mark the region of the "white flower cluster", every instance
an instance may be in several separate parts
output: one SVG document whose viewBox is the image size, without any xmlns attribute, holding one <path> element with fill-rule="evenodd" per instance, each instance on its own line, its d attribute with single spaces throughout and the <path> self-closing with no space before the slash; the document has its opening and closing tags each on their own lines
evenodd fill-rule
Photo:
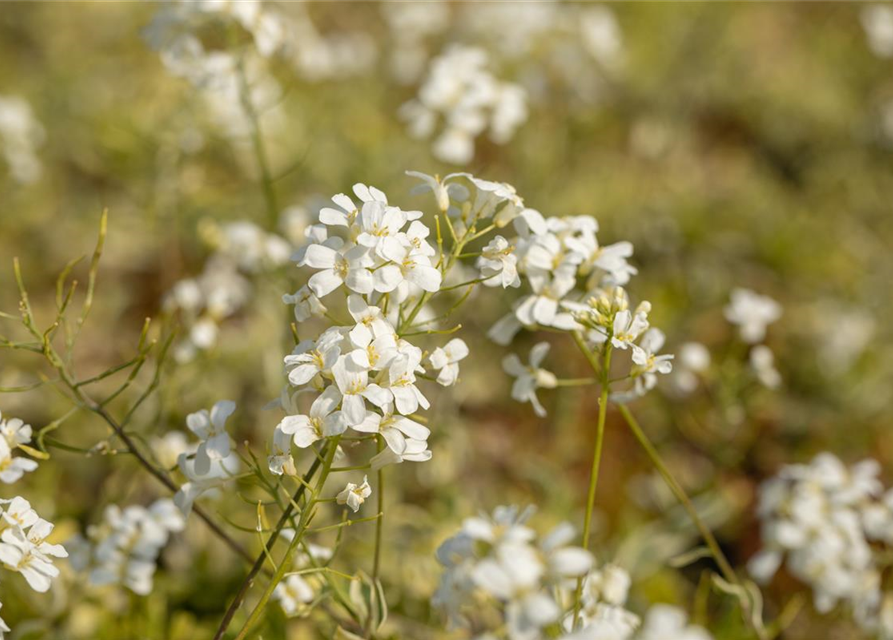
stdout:
<svg viewBox="0 0 893 640">
<path fill-rule="evenodd" d="M 761 520 L 763 549 L 750 560 L 748 570 L 759 581 L 768 582 L 785 560 L 789 572 L 812 588 L 816 610 L 826 613 L 842 602 L 852 610 L 856 621 L 866 632 L 893 638 L 893 593 L 883 591 L 881 574 L 893 540 L 893 490 L 885 491 L 878 477 L 880 467 L 874 460 L 865 460 L 848 468 L 833 454 L 821 453 L 811 463 L 786 466 L 773 478 L 762 484 L 756 513 Z"/>
<path fill-rule="evenodd" d="M 7 164 L 12 178 L 21 184 L 30 184 L 38 180 L 42 172 L 42 166 L 36 154 L 36 149 L 43 141 L 45 137 L 44 129 L 36 119 L 29 104 L 21 97 L 0 95 L 0 149 Z"/>
<path fill-rule="evenodd" d="M 665 340 L 663 332 L 649 325 L 650 304 L 644 301 L 632 311 L 627 293 L 620 285 L 626 284 L 637 271 L 627 262 L 634 248 L 628 241 L 602 246 L 597 240 L 598 222 L 590 216 L 547 218 L 534 209 L 524 208 L 513 220 L 518 236 L 510 240 L 498 237 L 484 248 L 479 264 L 482 277 L 492 278 L 494 273 L 500 273 L 503 286 L 517 286 L 524 282 L 530 291 L 514 304 L 513 311 L 497 322 L 489 333 L 490 338 L 502 345 L 508 345 L 521 328 L 532 330 L 542 327 L 566 331 L 581 330 L 592 345 L 599 346 L 609 342 L 613 349 L 631 352 L 631 367 L 627 378 L 633 382 L 630 389 L 612 396 L 618 402 L 643 395 L 657 384 L 657 375 L 672 371 L 672 355 L 659 354 Z M 504 369 L 516 379 L 512 395 L 519 402 L 531 401 L 538 415 L 545 414 L 535 395 L 536 387 L 555 387 L 555 376 L 539 367 L 549 347 L 544 342 L 533 349 L 529 366 L 524 366 L 516 356 L 505 358 Z"/>
<path fill-rule="evenodd" d="M 0 498 L 0 564 L 7 570 L 21 574 L 33 590 L 43 593 L 49 589 L 53 579 L 59 575 L 59 570 L 53 565 L 53 558 L 64 558 L 69 555 L 62 546 L 47 541 L 54 528 L 53 524 L 39 517 L 26 499 L 18 496 L 9 500 Z M 6 484 L 13 484 L 26 472 L 34 471 L 38 464 L 32 460 L 21 457 L 11 457 L 12 450 L 16 448 L 26 448 L 32 437 L 32 427 L 17 418 L 3 419 L 0 414 L 0 480 Z M 0 617 L 0 640 L 4 639 L 4 634 L 11 630 Z"/>
<path fill-rule="evenodd" d="M 313 81 L 344 78 L 369 70 L 376 57 L 376 44 L 367 34 L 349 32 L 323 34 L 315 27 L 305 7 L 297 3 L 287 7 L 281 6 L 276 9 L 261 0 L 182 0 L 178 2 L 165 4 L 146 31 L 146 38 L 152 47 L 160 52 L 162 60 L 171 73 L 188 79 L 197 86 L 237 87 L 235 71 L 239 62 L 238 55 L 224 50 L 207 50 L 198 34 L 207 25 L 222 27 L 230 32 L 223 35 L 232 38 L 232 28 L 237 27 L 250 37 L 254 50 L 262 59 L 277 56 L 289 62 L 305 79 Z M 251 78 L 265 87 L 253 97 L 263 99 L 279 92 L 278 85 L 256 65 Z M 222 111 L 227 111 L 226 100 L 215 100 Z M 238 100 L 231 106 L 240 108 Z"/>
<path fill-rule="evenodd" d="M 328 313 L 321 300 L 339 288 L 345 293 L 351 324 L 327 327 L 316 339 L 301 341 L 284 361 L 290 383 L 300 391 L 287 395 L 281 404 L 288 414 L 275 431 L 270 467 L 274 473 L 293 472 L 294 464 L 290 454 L 291 444 L 304 449 L 319 440 L 343 433 L 349 428 L 364 434 L 380 434 L 388 446 L 372 460 L 373 468 L 405 460 L 424 461 L 432 456 L 427 447 L 428 429 L 410 416 L 430 405 L 417 385 L 417 375 L 424 373 L 422 349 L 398 335 L 397 329 L 404 320 L 400 305 L 411 297 L 438 292 L 443 274 L 431 261 L 437 252 L 427 239 L 431 231 L 421 220 L 421 211 L 405 211 L 388 203 L 384 192 L 358 183 L 353 190 L 360 203 L 341 193 L 333 197 L 334 206 L 321 209 L 318 223 L 307 230 L 309 242 L 294 255 L 298 265 L 316 269 L 306 286 L 285 300 L 294 303 L 298 322 Z M 458 362 L 467 352 L 463 342 L 455 340 L 432 354 L 432 366 L 441 371 L 438 381 L 445 386 L 454 383 L 458 376 Z M 299 411 L 297 397 L 303 388 L 319 392 L 306 414 Z M 347 503 L 357 507 L 355 499 Z"/>
<path fill-rule="evenodd" d="M 165 3 L 145 31 L 145 36 L 151 47 L 159 52 L 162 62 L 172 75 L 184 78 L 201 90 L 201 98 L 213 123 L 234 140 L 244 140 L 252 131 L 243 103 L 243 95 L 263 117 L 266 125 L 281 126 L 281 112 L 273 109 L 281 94 L 280 86 L 266 69 L 263 59 L 272 55 L 281 47 L 285 34 L 281 21 L 275 13 L 265 10 L 259 0 L 236 1 L 224 0 L 184 0 L 180 2 Z M 225 49 L 207 48 L 198 34 L 215 28 L 222 31 L 223 39 L 232 39 L 234 30 L 238 28 L 250 34 L 253 45 L 251 55 Z"/>
<path fill-rule="evenodd" d="M 13 484 L 22 477 L 24 473 L 36 470 L 38 466 L 37 462 L 26 457 L 12 455 L 14 450 L 26 446 L 31 442 L 32 434 L 32 427 L 17 418 L 4 419 L 0 413 L 0 482 L 7 484 Z"/>
<path fill-rule="evenodd" d="M 61 545 L 48 543 L 47 539 L 53 531 L 54 525 L 38 516 L 27 500 L 21 497 L 16 497 L 10 500 L 0 500 L 0 562 L 6 570 L 21 573 L 31 588 L 38 592 L 44 593 L 50 588 L 52 580 L 59 575 L 59 570 L 53 564 L 53 558 L 64 558 L 69 555 Z"/>
<path fill-rule="evenodd" d="M 781 386 L 781 376 L 774 366 L 774 355 L 768 346 L 759 343 L 765 339 L 767 327 L 782 316 L 781 306 L 771 298 L 747 289 L 739 288 L 732 291 L 730 303 L 724 309 L 725 318 L 731 323 L 738 326 L 741 339 L 749 345 L 755 345 L 749 351 L 749 361 L 751 369 L 759 382 L 768 388 L 773 389 Z"/>
<path fill-rule="evenodd" d="M 175 346 L 174 355 L 179 362 L 187 362 L 195 358 L 196 353 L 214 348 L 218 341 L 221 322 L 237 313 L 251 298 L 252 282 L 246 277 L 278 268 L 287 262 L 294 248 L 287 241 L 278 235 L 267 232 L 247 220 L 221 224 L 211 223 L 202 225 L 201 233 L 215 249 L 199 276 L 178 281 L 165 297 L 164 306 L 168 312 L 179 312 L 183 323 L 188 327 L 188 334 Z"/>
<path fill-rule="evenodd" d="M 640 624 L 639 617 L 625 608 L 631 581 L 629 574 L 621 567 L 611 564 L 607 564 L 593 571 L 586 576 L 583 585 L 581 615 L 582 626 L 564 640 L 599 640 L 603 638 L 615 640 L 629 640 Z M 570 631 L 573 621 L 569 616 L 565 621 L 564 627 Z"/>
<path fill-rule="evenodd" d="M 78 534 L 66 544 L 71 554 L 70 564 L 77 571 L 86 573 L 89 584 L 96 586 L 111 585 L 122 585 L 139 595 L 146 595 L 151 592 L 157 559 L 172 533 L 182 531 L 186 521 L 171 499 L 158 499 L 148 508 L 132 504 L 122 510 L 114 504 L 106 507 L 102 524 L 89 526 L 85 537 Z"/>
<path fill-rule="evenodd" d="M 695 640 L 709 640 L 710 636 L 703 628 L 688 625 L 686 613 L 667 605 L 657 605 L 651 608 L 641 629 L 639 617 L 625 608 L 631 578 L 624 569 L 612 564 L 595 567 L 592 555 L 581 548 L 568 546 L 576 534 L 567 522 L 558 526 L 546 536 L 540 537 L 526 524 L 533 510 L 520 511 L 515 507 L 497 507 L 492 514 L 466 519 L 458 533 L 444 542 L 437 551 L 437 559 L 445 570 L 432 603 L 444 612 L 451 627 L 471 627 L 482 632 L 476 639 L 538 640 L 555 637 L 559 629 L 563 631 L 562 640 Z M 574 596 L 578 577 L 583 579 L 581 607 L 577 626 L 574 631 Z M 498 615 L 490 615 L 494 608 Z"/>
<path fill-rule="evenodd" d="M 599 101 L 607 92 L 603 76 L 621 67 L 624 55 L 623 40 L 619 24 L 610 8 L 592 4 L 581 5 L 553 2 L 523 3 L 452 3 L 436 0 L 422 4 L 406 3 L 383 3 L 381 10 L 389 29 L 387 43 L 391 74 L 401 84 L 413 83 L 421 76 L 431 53 L 441 40 L 469 43 L 487 49 L 493 60 L 504 61 L 511 67 L 530 94 L 530 99 L 542 102 L 558 95 L 588 104 Z M 493 38 L 492 25 L 512 24 L 512 37 Z"/>
<path fill-rule="evenodd" d="M 184 515 L 188 516 L 196 499 L 209 492 L 214 492 L 228 482 L 240 469 L 240 461 L 232 446 L 230 435 L 226 430 L 226 422 L 237 406 L 232 401 L 224 400 L 216 403 L 210 411 L 202 410 L 187 416 L 187 427 L 200 440 L 193 450 L 191 446 L 178 454 L 177 463 L 181 472 L 187 479 L 174 496 L 174 502 Z"/>
<path fill-rule="evenodd" d="M 438 128 L 439 119 L 444 120 L 433 146 L 433 153 L 438 159 L 455 164 L 466 164 L 473 158 L 475 138 L 488 130 L 492 142 L 503 145 L 512 138 L 516 130 L 527 118 L 526 92 L 520 85 L 498 80 L 488 68 L 490 61 L 485 49 L 454 44 L 432 61 L 426 78 L 416 98 L 401 106 L 399 116 L 408 122 L 411 135 L 422 140 L 431 137 Z"/>
<path fill-rule="evenodd" d="M 492 514 L 467 519 L 458 533 L 444 542 L 437 551 L 437 559 L 445 569 L 440 585 L 433 598 L 433 604 L 444 611 L 452 626 L 467 626 L 471 621 L 467 615 L 473 613 L 482 596 L 501 612 L 499 627 L 504 625 L 509 640 L 536 640 L 546 637 L 542 631 L 547 627 L 560 623 L 566 612 L 555 594 L 556 590 L 573 589 L 576 579 L 587 574 L 593 563 L 592 556 L 582 548 L 567 546 L 575 534 L 571 525 L 563 524 L 541 539 L 525 523 L 533 511 L 520 512 L 516 507 L 498 507 Z"/>
</svg>

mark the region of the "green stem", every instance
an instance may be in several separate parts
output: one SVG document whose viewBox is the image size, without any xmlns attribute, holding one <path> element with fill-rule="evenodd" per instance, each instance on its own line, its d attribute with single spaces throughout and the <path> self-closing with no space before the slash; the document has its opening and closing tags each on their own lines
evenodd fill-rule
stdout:
<svg viewBox="0 0 893 640">
<path fill-rule="evenodd" d="M 376 584 L 378 580 L 380 565 L 383 536 L 384 506 L 384 478 L 383 467 L 377 471 L 377 499 L 379 518 L 378 516 L 376 523 L 373 567 L 372 576 L 373 594 L 377 594 Z M 372 625 L 373 617 L 370 609 L 370 614 L 367 621 L 366 630 L 367 639 L 372 637 Z M 385 445 L 384 437 L 379 437 L 378 444 L 378 452 L 382 451 Z M 372 595 L 373 599 L 378 596 Z"/>
<path fill-rule="evenodd" d="M 599 410 L 596 437 L 590 474 L 590 479 L 582 537 L 582 547 L 588 551 L 590 541 L 591 525 L 594 509 L 603 448 L 606 415 L 610 385 L 607 380 L 611 361 L 612 349 L 610 341 L 605 343 L 602 367 L 598 367 L 596 358 L 586 344 L 580 332 L 573 332 L 573 337 L 578 347 L 584 354 L 596 373 L 600 376 L 602 385 L 599 403 Z M 574 603 L 573 628 L 577 627 L 582 601 L 583 577 L 577 579 Z"/>
<path fill-rule="evenodd" d="M 276 571 L 272 577 L 266 589 L 237 636 L 235 640 L 244 640 L 253 626 L 257 623 L 277 586 L 288 572 L 293 554 L 301 541 L 314 511 L 314 507 L 321 491 L 329 474 L 341 435 L 332 438 L 322 464 L 322 469 L 307 503 L 301 514 L 295 533 Z"/>
<path fill-rule="evenodd" d="M 257 575 L 263 567 L 265 559 L 268 557 L 285 526 L 291 518 L 296 505 L 301 498 L 307 485 L 321 464 L 320 459 L 315 459 L 303 477 L 303 481 L 297 489 L 289 504 L 283 512 L 274 530 L 268 538 L 266 543 L 240 587 L 239 591 L 233 599 L 225 613 L 214 639 L 218 640 L 222 639 L 232 619 L 251 587 Z"/>
<path fill-rule="evenodd" d="M 263 195 L 267 210 L 269 229 L 275 230 L 278 220 L 279 212 L 274 185 L 274 180 L 271 173 L 264 139 L 262 133 L 260 119 L 250 94 L 250 88 L 244 66 L 244 62 L 241 58 L 238 63 L 238 74 L 240 86 L 240 99 L 251 128 L 251 138 L 261 177 L 261 184 Z"/>
<path fill-rule="evenodd" d="M 699 531 L 726 580 L 734 584 L 741 584 L 733 569 L 721 550 L 717 541 L 710 530 L 699 516 L 694 505 L 681 486 L 671 473 L 654 446 L 650 441 L 635 418 L 626 405 L 620 404 L 619 410 L 634 436 L 648 456 L 676 498 L 683 506 Z"/>
<path fill-rule="evenodd" d="M 699 532 L 726 581 L 740 588 L 742 592 L 746 593 L 746 589 L 722 551 L 714 535 L 700 517 L 693 503 L 682 487 L 674 477 L 647 436 L 644 432 L 636 419 L 625 405 L 619 404 L 619 409 L 628 427 L 676 498 L 681 503 Z M 740 603 L 745 613 L 745 617 L 759 638 L 766 637 L 765 630 L 755 623 L 752 614 L 752 605 L 749 599 L 739 598 Z"/>
</svg>

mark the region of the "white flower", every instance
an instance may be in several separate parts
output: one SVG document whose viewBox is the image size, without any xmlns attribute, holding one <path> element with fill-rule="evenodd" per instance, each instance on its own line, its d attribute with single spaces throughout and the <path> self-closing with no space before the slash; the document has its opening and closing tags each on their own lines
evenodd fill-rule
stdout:
<svg viewBox="0 0 893 640">
<path fill-rule="evenodd" d="M 375 290 L 382 292 L 394 291 L 403 281 L 414 284 L 423 290 L 429 292 L 435 292 L 439 290 L 442 282 L 442 274 L 438 269 L 431 265 L 430 257 L 423 252 L 415 250 L 410 243 L 404 244 L 397 238 L 388 238 L 383 245 L 382 252 L 384 257 L 392 262 L 376 270 L 375 275 Z"/>
<path fill-rule="evenodd" d="M 154 436 L 150 442 L 150 446 L 154 455 L 163 468 L 167 469 L 171 469 L 176 466 L 180 454 L 185 453 L 194 453 L 197 445 L 190 444 L 185 433 L 181 431 L 171 431 L 161 436 Z"/>
<path fill-rule="evenodd" d="M 17 528 L 25 529 L 31 526 L 38 521 L 39 517 L 37 513 L 31 507 L 30 503 L 25 499 L 21 497 L 16 497 L 11 500 L 0 500 L 0 505 L 5 505 L 0 508 L 0 516 L 7 525 Z"/>
<path fill-rule="evenodd" d="M 294 312 L 295 318 L 298 323 L 304 322 L 311 317 L 321 317 L 328 311 L 306 284 L 294 294 L 289 294 L 283 295 L 282 299 L 285 304 L 290 304 L 294 305 Z"/>
<path fill-rule="evenodd" d="M 612 345 L 616 348 L 625 350 L 645 332 L 649 328 L 649 324 L 647 316 L 651 306 L 646 302 L 642 302 L 634 313 L 627 309 L 617 312 L 613 319 L 611 341 Z"/>
<path fill-rule="evenodd" d="M 513 254 L 514 248 L 503 236 L 495 236 L 483 249 L 478 264 L 482 277 L 488 279 L 484 281 L 485 286 L 519 287 L 521 283 L 517 268 L 517 256 Z"/>
<path fill-rule="evenodd" d="M 455 182 L 450 181 L 455 178 L 468 175 L 460 173 L 448 174 L 442 180 L 437 176 L 432 176 L 416 171 L 406 171 L 406 175 L 420 179 L 423 183 L 411 189 L 411 193 L 420 193 L 429 190 L 434 194 L 438 207 L 442 212 L 446 212 L 449 208 L 451 199 L 459 201 L 463 201 L 469 196 L 467 188 L 460 184 Z"/>
<path fill-rule="evenodd" d="M 32 430 L 31 426 L 25 423 L 20 419 L 16 418 L 6 419 L 7 420 L 0 419 L 0 434 L 4 437 L 11 448 L 14 448 L 21 444 L 27 444 L 31 442 L 32 436 Z M 3 414 L 0 414 L 1 419 Z"/>
<path fill-rule="evenodd" d="M 534 346 L 530 352 L 529 365 L 523 365 L 517 355 L 511 354 L 505 357 L 503 361 L 503 369 L 510 375 L 516 377 L 512 390 L 512 398 L 520 402 L 530 402 L 533 406 L 535 413 L 542 418 L 547 413 L 540 403 L 536 395 L 536 388 L 555 388 L 557 381 L 553 374 L 541 368 L 540 365 L 550 349 L 550 345 L 544 341 Z"/>
<path fill-rule="evenodd" d="M 297 471 L 294 460 L 291 454 L 291 446 L 295 435 L 285 432 L 278 425 L 274 431 L 274 435 L 271 447 L 271 452 L 268 458 L 268 467 L 273 475 L 283 475 L 283 473 L 293 476 L 297 475 Z"/>
<path fill-rule="evenodd" d="M 700 375 L 704 374 L 709 368 L 711 360 L 710 352 L 703 344 L 695 342 L 688 342 L 680 345 L 675 363 L 672 379 L 674 390 L 683 395 L 691 394 L 698 386 Z"/>
<path fill-rule="evenodd" d="M 20 528 L 10 528 L 5 530 L 0 535 L 0 560 L 8 569 L 21 573 L 31 588 L 38 592 L 46 592 L 49 588 L 53 579 L 59 575 L 59 571 L 44 554 L 39 551 Z"/>
<path fill-rule="evenodd" d="M 365 348 L 376 338 L 384 336 L 392 336 L 395 332 L 394 328 L 384 317 L 379 307 L 371 306 L 359 295 L 351 294 L 348 298 L 348 311 L 357 324 L 349 333 L 350 340 L 357 346 Z"/>
<path fill-rule="evenodd" d="M 374 265 L 374 260 L 369 254 L 368 248 L 358 245 L 338 250 L 321 244 L 313 244 L 307 247 L 304 259 L 306 265 L 320 270 L 309 279 L 308 286 L 315 295 L 321 298 L 327 295 L 343 284 L 356 293 L 369 294 L 373 292 L 373 273 L 368 269 Z"/>
<path fill-rule="evenodd" d="M 408 123 L 411 136 L 418 138 L 427 138 L 434 134 L 440 118 L 444 124 L 434 143 L 433 150 L 435 156 L 444 161 L 463 164 L 471 160 L 474 153 L 474 139 L 488 129 L 492 140 L 498 144 L 506 143 L 527 117 L 525 90 L 517 84 L 499 81 L 487 68 L 489 55 L 481 48 L 453 45 L 431 62 L 427 76 L 415 99 L 401 106 L 399 116 Z M 442 196 L 438 196 L 438 201 L 443 202 Z"/>
<path fill-rule="evenodd" d="M 428 359 L 433 369 L 440 371 L 436 381 L 443 386 L 450 386 L 454 385 L 458 378 L 459 372 L 459 362 L 468 356 L 469 352 L 468 348 L 464 341 L 458 338 L 454 338 L 447 343 L 443 348 L 437 347 Z"/>
<path fill-rule="evenodd" d="M 347 483 L 346 488 L 336 495 L 336 502 L 343 505 L 345 504 L 355 512 L 357 512 L 366 499 L 371 495 L 372 491 L 366 476 L 363 483 L 359 485 L 352 483 Z"/>
<path fill-rule="evenodd" d="M 849 605 L 859 626 L 868 631 L 875 629 L 881 614 L 881 573 L 884 561 L 871 546 L 878 541 L 877 534 L 891 528 L 890 498 L 882 495 L 882 486 L 877 478 L 881 467 L 873 460 L 864 461 L 848 468 L 832 454 L 819 454 L 809 465 L 791 465 L 783 468 L 776 477 L 764 482 L 760 489 L 757 513 L 762 522 L 763 549 L 749 560 L 748 569 L 758 581 L 768 581 L 784 561 L 792 575 L 812 587 L 815 607 L 820 612 L 829 612 L 840 600 Z"/>
<path fill-rule="evenodd" d="M 24 473 L 34 471 L 38 465 L 34 460 L 22 457 L 13 457 L 9 444 L 5 438 L 0 438 L 0 481 L 6 484 L 10 484 L 14 483 L 21 478 Z"/>
<path fill-rule="evenodd" d="M 53 564 L 52 558 L 64 558 L 69 555 L 61 545 L 46 542 L 47 537 L 52 533 L 54 525 L 38 516 L 28 501 L 20 497 L 16 497 L 11 500 L 0 500 L 0 561 L 8 570 L 21 573 L 33 590 L 43 593 L 49 589 L 52 579 L 59 575 L 59 571 Z"/>
<path fill-rule="evenodd" d="M 9 173 L 14 180 L 22 184 L 31 184 L 37 181 L 42 173 L 42 166 L 36 152 L 45 137 L 45 131 L 34 115 L 30 105 L 23 99 L 17 96 L 0 96 L 0 150 L 9 168 Z"/>
<path fill-rule="evenodd" d="M 861 21 L 866 33 L 872 52 L 879 57 L 886 58 L 893 57 L 893 11 L 889 6 L 878 4 L 865 7 L 860 14 Z"/>
<path fill-rule="evenodd" d="M 348 426 L 346 418 L 342 411 L 335 411 L 343 397 L 336 386 L 329 386 L 320 394 L 312 404 L 308 415 L 291 415 L 284 417 L 277 427 L 278 431 L 292 437 L 294 444 L 300 448 L 305 448 L 320 439 L 337 435 L 344 432 Z"/>
<path fill-rule="evenodd" d="M 341 357 L 331 369 L 338 389 L 342 396 L 342 413 L 347 425 L 352 426 L 358 424 L 364 420 L 366 413 L 364 399 L 369 400 L 372 404 L 381 408 L 392 399 L 391 391 L 369 381 L 368 371 L 359 368 L 346 357 Z"/>
<path fill-rule="evenodd" d="M 749 356 L 749 363 L 757 378 L 761 384 L 770 389 L 777 389 L 781 384 L 781 376 L 774 365 L 774 355 L 770 348 L 765 345 L 757 345 L 751 349 Z"/>
<path fill-rule="evenodd" d="M 178 459 L 179 468 L 188 481 L 180 487 L 173 500 L 176 505 L 184 515 L 188 516 L 196 499 L 223 486 L 240 470 L 240 460 L 234 452 L 222 459 L 211 459 L 210 469 L 204 474 L 197 473 L 195 469 L 196 461 L 184 453 Z"/>
<path fill-rule="evenodd" d="M 285 368 L 290 369 L 288 377 L 292 385 L 300 386 L 309 382 L 318 374 L 331 370 L 341 354 L 340 343 L 343 337 L 337 330 L 329 330 L 320 336 L 317 341 L 305 340 L 298 344 L 290 355 L 284 357 Z"/>
<path fill-rule="evenodd" d="M 122 510 L 115 505 L 110 505 L 105 509 L 103 523 L 88 528 L 86 537 L 77 535 L 65 545 L 71 550 L 71 565 L 75 570 L 87 573 L 90 584 L 96 585 L 121 584 L 139 595 L 147 595 L 152 589 L 156 558 L 168 541 L 171 533 L 181 531 L 185 528 L 185 519 L 172 500 L 164 498 L 155 501 L 148 509 L 137 505 L 131 505 Z"/>
<path fill-rule="evenodd" d="M 416 412 L 420 406 L 425 409 L 429 408 L 429 402 L 415 384 L 415 371 L 419 364 L 418 356 L 400 355 L 391 362 L 388 371 L 388 377 L 389 381 L 388 390 L 391 393 L 398 412 L 404 415 L 409 415 Z"/>
<path fill-rule="evenodd" d="M 569 313 L 559 313 L 559 302 L 574 288 L 576 281 L 574 277 L 565 273 L 561 273 L 551 277 L 547 275 L 531 278 L 530 282 L 533 293 L 521 301 L 515 312 L 517 318 L 524 326 L 532 326 L 539 325 L 564 329 L 573 329 L 579 327 Z"/>
<path fill-rule="evenodd" d="M 235 403 L 227 400 L 216 402 L 210 413 L 206 409 L 187 415 L 187 427 L 201 440 L 195 455 L 195 473 L 200 476 L 207 474 L 210 468 L 211 460 L 221 460 L 229 456 L 231 444 L 225 423 L 236 407 Z"/>
<path fill-rule="evenodd" d="M 688 616 L 683 610 L 669 605 L 658 604 L 651 607 L 646 615 L 644 623 L 638 635 L 636 640 L 712 640 L 712 636 L 702 627 L 695 625 L 688 625 Z"/>
<path fill-rule="evenodd" d="M 375 200 L 364 203 L 356 222 L 359 228 L 359 233 L 356 239 L 357 243 L 373 251 L 382 258 L 381 249 L 386 238 L 395 238 L 407 221 L 407 214 L 397 207 L 391 206 Z"/>
<path fill-rule="evenodd" d="M 362 422 L 352 427 L 355 431 L 367 433 L 378 433 L 382 435 L 389 448 L 397 455 L 403 455 L 411 446 L 411 440 L 420 441 L 424 446 L 430 432 L 426 427 L 406 417 L 394 412 L 393 406 L 389 403 L 382 408 L 382 415 L 371 411 L 367 412 L 366 417 Z"/>
<path fill-rule="evenodd" d="M 432 456 L 432 452 L 427 449 L 427 441 L 425 440 L 410 438 L 406 438 L 405 443 L 405 448 L 402 453 L 396 453 L 390 446 L 384 449 L 373 457 L 370 461 L 372 470 L 375 471 L 385 466 L 392 464 L 398 464 L 404 461 L 423 462 L 430 460 Z"/>
<path fill-rule="evenodd" d="M 780 318 L 782 313 L 780 305 L 771 298 L 756 293 L 750 290 L 739 288 L 732 291 L 730 304 L 725 307 L 724 312 L 726 319 L 731 323 L 739 326 L 741 338 L 746 342 L 752 344 L 762 341 L 765 336 L 767 326 Z"/>
<path fill-rule="evenodd" d="M 312 602 L 315 596 L 313 588 L 308 584 L 306 580 L 299 575 L 291 574 L 277 585 L 274 591 L 273 597 L 277 599 L 286 615 L 290 617 L 299 613 L 302 604 L 308 604 Z"/>
<path fill-rule="evenodd" d="M 664 343 L 665 337 L 662 331 L 656 328 L 646 330 L 638 345 L 632 345 L 632 359 L 635 366 L 632 373 L 636 376 L 636 385 L 638 393 L 642 394 L 651 389 L 657 384 L 657 374 L 669 374 L 673 369 L 672 361 L 675 356 L 668 354 L 662 355 L 658 354 Z"/>
</svg>

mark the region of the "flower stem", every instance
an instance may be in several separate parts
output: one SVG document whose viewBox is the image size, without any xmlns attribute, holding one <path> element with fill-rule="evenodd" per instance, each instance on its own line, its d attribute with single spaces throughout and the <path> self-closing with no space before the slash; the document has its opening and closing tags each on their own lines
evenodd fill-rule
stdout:
<svg viewBox="0 0 893 640">
<path fill-rule="evenodd" d="M 378 591 L 375 585 L 378 580 L 381 556 L 383 532 L 383 525 L 385 509 L 384 502 L 384 478 L 383 467 L 377 471 L 377 501 L 379 517 L 376 522 L 374 552 L 373 569 L 371 578 L 373 586 L 371 598 L 376 598 Z M 366 637 L 371 639 L 373 618 L 371 610 L 370 611 L 366 627 Z M 384 437 L 379 437 L 378 446 L 378 452 L 382 451 L 385 445 Z"/>
<path fill-rule="evenodd" d="M 237 65 L 240 98 L 245 114 L 250 126 L 252 144 L 256 158 L 261 179 L 262 191 L 267 210 L 268 222 L 271 231 L 275 231 L 279 213 L 273 179 L 266 150 L 266 146 L 262 132 L 260 118 L 251 96 L 250 86 L 244 64 L 244 59 L 240 58 Z"/>
<path fill-rule="evenodd" d="M 648 456 L 676 498 L 683 506 L 699 531 L 726 580 L 735 584 L 739 582 L 733 569 L 721 550 L 717 541 L 710 530 L 699 516 L 694 505 L 681 486 L 666 466 L 656 449 L 642 429 L 638 422 L 626 406 L 621 404 L 619 410 L 634 436 Z"/>
<path fill-rule="evenodd" d="M 586 344 L 580 332 L 574 332 L 573 337 L 578 347 L 584 354 L 596 373 L 600 376 L 602 385 L 599 403 L 599 410 L 595 445 L 594 446 L 586 508 L 586 513 L 583 527 L 582 544 L 583 548 L 588 550 L 591 530 L 591 524 L 594 508 L 602 454 L 609 390 L 610 386 L 607 379 L 610 366 L 612 350 L 610 341 L 605 343 L 603 364 L 598 368 L 596 358 Z M 573 628 L 577 627 L 582 601 L 583 577 L 577 579 L 574 603 Z"/>
<path fill-rule="evenodd" d="M 288 572 L 294 552 L 301 541 L 315 509 L 316 502 L 329 474 L 341 435 L 332 438 L 323 461 L 321 470 L 308 502 L 302 512 L 293 537 L 277 569 L 260 599 L 238 634 L 235 640 L 244 640 L 253 626 L 257 623 L 277 586 Z"/>
<path fill-rule="evenodd" d="M 647 436 L 644 432 L 636 419 L 625 405 L 619 404 L 619 410 L 630 430 L 678 501 L 682 504 L 707 546 L 725 580 L 739 587 L 745 592 L 744 586 L 721 549 L 714 535 L 700 517 L 693 503 L 682 487 L 674 477 Z M 765 636 L 765 631 L 753 622 L 750 600 L 739 599 L 747 618 L 754 630 L 761 639 Z"/>
<path fill-rule="evenodd" d="M 256 559 L 251 569 L 243 581 L 237 594 L 233 599 L 224 615 L 214 639 L 218 640 L 222 639 L 232 619 L 251 587 L 257 575 L 263 567 L 265 561 L 285 526 L 290 519 L 296 505 L 302 496 L 307 485 L 321 464 L 320 459 L 315 459 L 303 478 L 303 481 L 297 489 L 292 499 L 281 515 L 276 527 L 268 538 L 263 550 Z"/>
</svg>

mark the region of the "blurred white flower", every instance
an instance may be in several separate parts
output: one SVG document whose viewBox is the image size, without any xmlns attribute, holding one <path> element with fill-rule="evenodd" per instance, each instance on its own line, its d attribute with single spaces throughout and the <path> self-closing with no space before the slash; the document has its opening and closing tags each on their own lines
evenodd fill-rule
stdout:
<svg viewBox="0 0 893 640">
<path fill-rule="evenodd" d="M 534 346 L 531 351 L 528 365 L 523 365 L 517 355 L 511 354 L 503 358 L 503 368 L 505 372 L 516 378 L 512 388 L 512 398 L 520 402 L 530 402 L 536 414 L 541 417 L 547 414 L 537 397 L 536 392 L 537 388 L 556 388 L 557 380 L 554 374 L 541 368 L 540 365 L 550 349 L 549 343 L 541 342 Z"/>
<path fill-rule="evenodd" d="M 22 184 L 31 184 L 37 181 L 42 173 L 42 166 L 35 152 L 45 139 L 44 129 L 36 119 L 30 106 L 24 99 L 16 96 L 0 96 L 0 149 L 7 164 L 12 178 Z"/>
<path fill-rule="evenodd" d="M 200 476 L 208 473 L 212 460 L 221 460 L 230 455 L 231 443 L 229 434 L 226 430 L 226 421 L 235 410 L 236 406 L 234 402 L 226 400 L 216 402 L 210 412 L 203 410 L 187 415 L 187 426 L 200 440 L 195 456 L 194 472 Z"/>
<path fill-rule="evenodd" d="M 868 38 L 869 47 L 876 56 L 883 58 L 893 57 L 893 8 L 887 5 L 876 4 L 864 7 L 860 14 L 861 22 Z"/>
<path fill-rule="evenodd" d="M 754 292 L 748 289 L 739 288 L 732 291 L 730 304 L 724 308 L 724 315 L 729 322 L 738 326 L 741 337 L 744 341 L 750 344 L 758 343 L 765 338 L 767 326 L 780 318 L 782 314 L 781 306 L 771 298 Z"/>
<path fill-rule="evenodd" d="M 749 359 L 750 366 L 760 383 L 764 386 L 770 389 L 777 389 L 781 384 L 781 376 L 774 365 L 774 355 L 770 348 L 765 345 L 757 345 L 750 350 Z"/>
</svg>

